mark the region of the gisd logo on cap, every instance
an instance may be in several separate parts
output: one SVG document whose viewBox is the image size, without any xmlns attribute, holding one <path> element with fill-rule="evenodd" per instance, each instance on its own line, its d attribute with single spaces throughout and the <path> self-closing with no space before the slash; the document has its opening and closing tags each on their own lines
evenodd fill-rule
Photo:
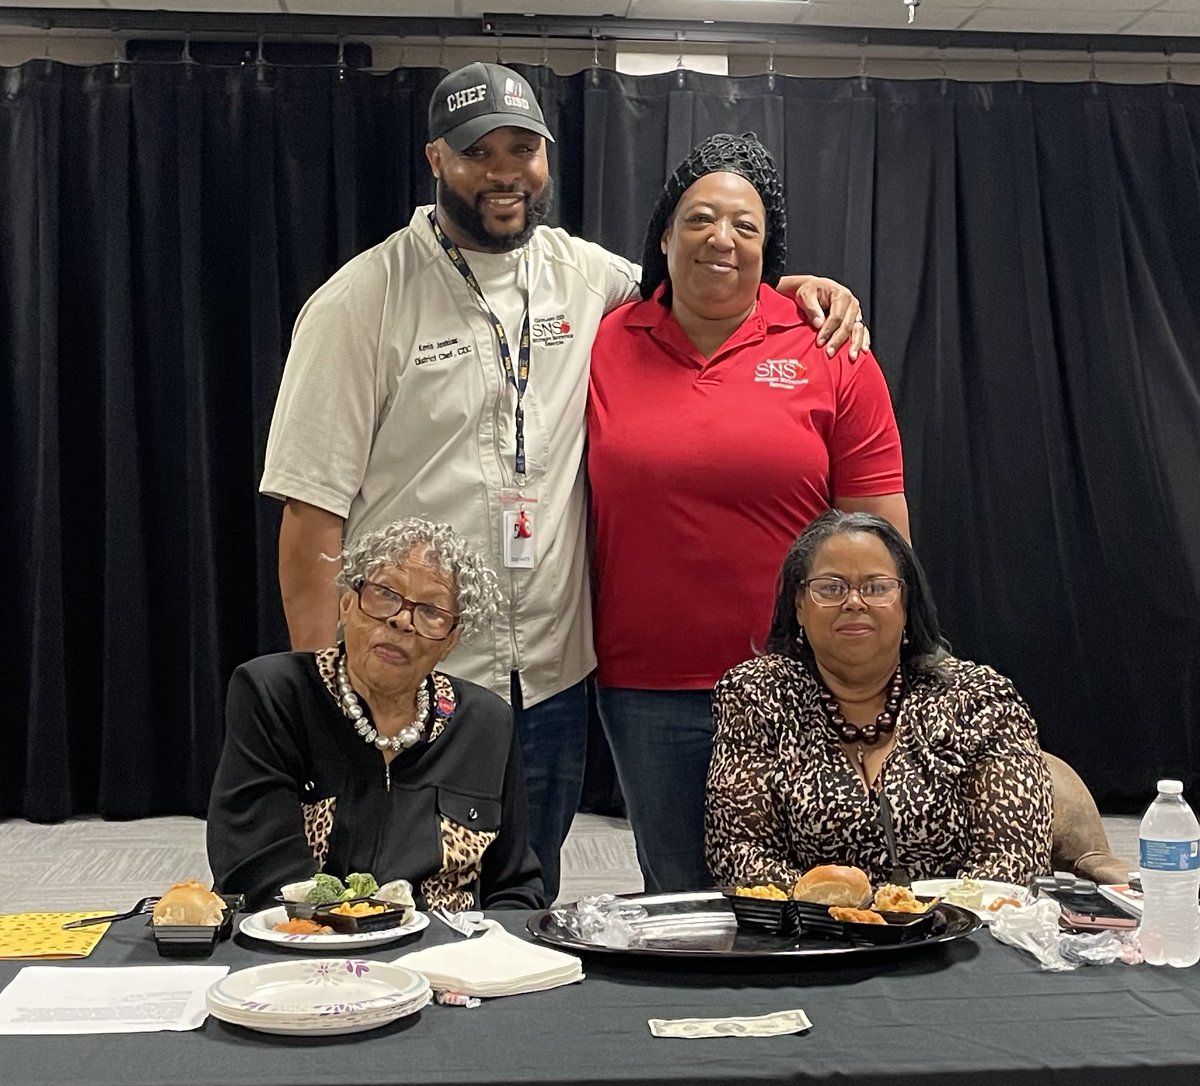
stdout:
<svg viewBox="0 0 1200 1086">
<path fill-rule="evenodd" d="M 530 110 L 530 104 L 524 84 L 520 80 L 506 78 L 504 82 L 504 91 L 503 102 L 508 106 L 525 110 Z"/>
</svg>

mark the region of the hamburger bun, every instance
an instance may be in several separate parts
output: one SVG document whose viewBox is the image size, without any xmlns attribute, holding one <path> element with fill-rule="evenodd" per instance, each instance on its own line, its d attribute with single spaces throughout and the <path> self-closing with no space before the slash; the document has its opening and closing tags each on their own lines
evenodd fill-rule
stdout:
<svg viewBox="0 0 1200 1086">
<path fill-rule="evenodd" d="M 189 881 L 176 884 L 163 895 L 153 909 L 152 922 L 156 925 L 184 925 L 217 926 L 222 923 L 225 907 L 224 901 L 198 881 Z"/>
<path fill-rule="evenodd" d="M 793 889 L 793 898 L 797 900 L 843 907 L 857 907 L 869 899 L 871 894 L 870 882 L 865 872 L 854 866 L 822 865 L 810 869 L 798 879 Z"/>
</svg>

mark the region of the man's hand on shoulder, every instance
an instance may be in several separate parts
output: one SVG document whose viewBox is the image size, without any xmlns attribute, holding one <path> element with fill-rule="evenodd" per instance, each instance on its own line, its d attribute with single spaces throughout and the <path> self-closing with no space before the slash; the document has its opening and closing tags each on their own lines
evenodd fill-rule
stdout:
<svg viewBox="0 0 1200 1086">
<path fill-rule="evenodd" d="M 859 352 L 870 348 L 870 333 L 862 320 L 860 303 L 854 294 L 846 287 L 831 279 L 810 275 L 788 275 L 781 279 L 778 288 L 782 294 L 794 296 L 798 308 L 813 327 L 819 330 L 817 345 L 825 347 L 828 356 L 832 357 L 843 344 L 850 342 L 849 356 L 852 361 L 857 359 Z"/>
</svg>

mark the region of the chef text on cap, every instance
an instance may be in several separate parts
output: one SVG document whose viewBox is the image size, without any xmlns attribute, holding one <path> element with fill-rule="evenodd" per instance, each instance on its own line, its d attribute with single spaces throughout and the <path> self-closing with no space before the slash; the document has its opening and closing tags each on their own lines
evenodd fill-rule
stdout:
<svg viewBox="0 0 1200 1086">
<path fill-rule="evenodd" d="M 447 98 L 447 110 L 452 112 L 461 107 L 480 101 L 487 95 L 487 84 L 477 86 L 452 93 Z"/>
</svg>

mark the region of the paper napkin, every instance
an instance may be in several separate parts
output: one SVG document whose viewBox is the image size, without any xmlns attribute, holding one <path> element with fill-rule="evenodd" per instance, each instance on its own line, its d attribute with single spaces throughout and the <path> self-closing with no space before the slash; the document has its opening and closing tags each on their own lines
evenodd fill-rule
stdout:
<svg viewBox="0 0 1200 1086">
<path fill-rule="evenodd" d="M 397 959 L 395 963 L 425 975 L 434 989 L 484 997 L 509 995 L 546 990 L 583 979 L 581 963 L 575 956 L 532 944 L 507 932 L 495 921 L 487 921 L 489 928 L 483 935 L 406 954 Z"/>
<path fill-rule="evenodd" d="M 106 910 L 87 912 L 61 913 L 25 913 L 0 915 L 0 959 L 74 959 L 87 957 L 111 925 L 106 923 L 73 930 L 63 930 L 62 925 L 70 921 L 106 914 Z"/>
</svg>

